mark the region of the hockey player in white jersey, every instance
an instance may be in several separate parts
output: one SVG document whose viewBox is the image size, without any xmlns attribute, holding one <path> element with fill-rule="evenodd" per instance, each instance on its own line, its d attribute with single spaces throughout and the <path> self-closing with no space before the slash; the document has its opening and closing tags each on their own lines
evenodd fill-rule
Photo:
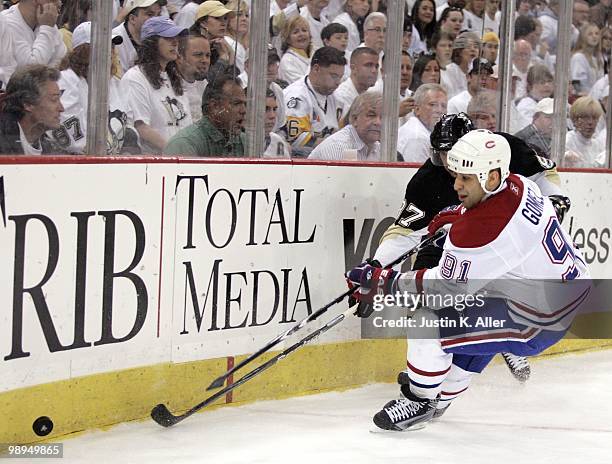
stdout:
<svg viewBox="0 0 612 464">
<path fill-rule="evenodd" d="M 445 167 L 447 151 L 467 132 L 475 129 L 474 125 L 465 113 L 444 115 L 436 124 L 431 135 L 431 155 L 429 160 L 423 164 L 409 182 L 406 188 L 403 206 L 394 224 L 386 230 L 373 258 L 379 262 L 389 262 L 409 248 L 416 246 L 422 235 L 427 233 L 427 226 L 434 216 L 442 210 L 458 203 L 457 194 L 453 187 L 454 179 Z M 498 132 L 509 142 L 511 149 L 510 169 L 512 173 L 523 175 L 536 183 L 544 195 L 548 195 L 554 206 L 560 223 L 570 206 L 569 199 L 564 196 L 560 188 L 560 179 L 553 162 L 539 156 L 535 150 L 521 140 L 507 133 Z M 515 378 L 523 383 L 529 378 L 531 371 L 527 358 L 516 356 L 510 353 L 502 353 L 501 355 Z M 429 246 L 419 252 L 413 264 L 412 270 L 435 267 L 441 258 L 442 251 L 439 247 Z M 399 384 L 407 383 L 407 370 L 400 372 L 398 379 Z M 357 313 L 362 317 L 367 317 L 367 313 L 362 311 Z"/>
<path fill-rule="evenodd" d="M 484 130 L 477 130 L 465 134 L 448 152 L 448 167 L 456 175 L 454 185 L 462 206 L 439 214 L 429 224 L 430 233 L 450 226 L 439 265 L 433 268 L 403 273 L 362 264 L 347 273 L 348 282 L 362 285 L 354 297 L 365 302 L 372 302 L 376 296 L 405 292 L 421 295 L 483 295 L 484 304 L 467 307 L 460 313 L 452 308 L 431 305 L 416 312 L 413 320 L 425 321 L 437 331 L 433 337 L 411 336 L 408 351 L 409 383 L 401 386 L 402 396 L 388 403 L 374 417 L 374 424 L 381 429 L 399 431 L 419 427 L 444 412 L 443 405 L 466 389 L 475 373 L 480 373 L 497 353 L 510 352 L 520 356 L 536 355 L 561 339 L 590 290 L 589 272 L 581 255 L 559 224 L 553 205 L 530 179 L 510 173 L 510 146 L 503 136 Z"/>
</svg>

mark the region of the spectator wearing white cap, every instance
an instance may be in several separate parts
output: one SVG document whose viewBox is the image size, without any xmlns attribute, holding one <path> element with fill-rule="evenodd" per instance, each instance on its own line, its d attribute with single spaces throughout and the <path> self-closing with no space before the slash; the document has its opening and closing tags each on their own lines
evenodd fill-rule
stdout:
<svg viewBox="0 0 612 464">
<path fill-rule="evenodd" d="M 62 67 L 65 67 L 58 82 L 59 88 L 62 93 L 61 100 L 64 110 L 61 116 L 61 126 L 50 133 L 55 142 L 63 151 L 76 154 L 85 154 L 87 129 L 88 95 L 88 76 L 91 48 L 91 21 L 81 23 L 75 28 L 72 34 L 72 42 L 73 48 L 63 61 Z M 127 103 L 120 90 L 118 60 L 114 59 L 111 68 L 111 73 L 109 81 L 109 106 L 107 146 L 107 152 L 98 154 L 117 155 L 123 153 L 136 154 L 140 152 L 138 148 L 136 131 L 127 123 Z M 121 44 L 123 38 L 115 31 L 112 40 L 112 54 L 115 59 L 116 53 L 115 46 Z"/>
<path fill-rule="evenodd" d="M 188 100 L 182 85 L 182 80 L 178 72 L 176 62 L 178 56 L 179 36 L 187 34 L 188 30 L 176 26 L 173 21 L 165 17 L 152 17 L 142 25 L 141 36 L 142 45 L 139 50 L 139 56 L 135 66 L 122 77 L 122 89 L 127 98 L 134 126 L 139 134 L 142 148 L 144 153 L 161 154 L 168 140 L 181 129 L 190 125 L 192 121 Z"/>
<path fill-rule="evenodd" d="M 118 33 L 123 37 L 123 42 L 118 49 L 123 74 L 134 65 L 138 57 L 138 50 L 142 44 L 141 37 L 141 29 L 145 21 L 161 14 L 161 7 L 158 0 L 127 0 L 124 5 L 125 20 L 122 24 L 113 29 L 113 33 Z"/>
<path fill-rule="evenodd" d="M 72 41 L 72 33 L 77 26 L 82 23 L 91 20 L 92 12 L 92 4 L 91 0 L 64 0 L 58 19 L 57 23 L 67 49 L 67 53 L 71 52 L 73 48 Z"/>
<path fill-rule="evenodd" d="M 6 54 L 4 59 L 8 64 L 8 69 L 31 64 L 40 64 L 52 67 L 57 67 L 67 51 L 61 34 L 56 25 L 61 5 L 60 0 L 49 0 L 45 1 L 33 0 L 21 0 L 19 3 L 4 12 L 4 26 L 6 30 L 5 34 L 9 36 L 10 40 L 8 44 L 2 43 L 2 54 Z"/>
<path fill-rule="evenodd" d="M 542 98 L 536 105 L 531 124 L 530 124 L 515 134 L 515 136 L 521 139 L 538 150 L 543 155 L 550 158 L 550 154 L 553 124 L 554 102 L 553 98 Z"/>
</svg>

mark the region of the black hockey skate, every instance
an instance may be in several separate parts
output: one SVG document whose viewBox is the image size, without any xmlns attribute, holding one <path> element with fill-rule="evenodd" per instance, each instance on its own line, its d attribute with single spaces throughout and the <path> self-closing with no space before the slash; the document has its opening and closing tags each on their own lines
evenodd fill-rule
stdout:
<svg viewBox="0 0 612 464">
<path fill-rule="evenodd" d="M 390 401 L 373 417 L 373 421 L 376 426 L 383 430 L 397 431 L 414 430 L 423 428 L 433 417 L 438 399 L 433 400 L 417 397 L 409 390 L 409 386 L 405 385 L 402 389 L 402 395 L 399 399 Z"/>
<path fill-rule="evenodd" d="M 450 405 L 451 401 L 447 401 L 445 407 L 441 408 L 439 402 L 437 407 L 436 407 L 432 418 L 434 421 L 438 419 L 446 412 Z M 408 371 L 401 371 L 398 375 L 397 382 L 401 385 L 409 385 L 410 381 Z"/>
<path fill-rule="evenodd" d="M 448 410 L 450 406 L 450 402 L 446 402 L 447 404 L 445 407 L 441 408 L 436 408 L 433 415 L 432 420 L 437 421 L 435 420 L 439 420 L 444 413 Z"/>
<path fill-rule="evenodd" d="M 511 353 L 501 353 L 503 358 L 506 363 L 512 374 L 517 380 L 521 382 L 525 382 L 529 379 L 531 372 L 530 366 L 528 361 L 526 357 L 518 356 Z"/>
</svg>

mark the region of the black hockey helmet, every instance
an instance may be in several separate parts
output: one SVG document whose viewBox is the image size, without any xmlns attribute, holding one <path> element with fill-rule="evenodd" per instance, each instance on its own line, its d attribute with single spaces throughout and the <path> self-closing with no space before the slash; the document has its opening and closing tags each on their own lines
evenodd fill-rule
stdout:
<svg viewBox="0 0 612 464">
<path fill-rule="evenodd" d="M 447 114 L 443 115 L 433 128 L 430 137 L 430 142 L 433 150 L 432 151 L 433 156 L 432 161 L 436 164 L 440 164 L 438 152 L 448 152 L 460 138 L 467 133 L 475 129 L 475 126 L 467 114 L 461 112 L 457 114 Z"/>
</svg>

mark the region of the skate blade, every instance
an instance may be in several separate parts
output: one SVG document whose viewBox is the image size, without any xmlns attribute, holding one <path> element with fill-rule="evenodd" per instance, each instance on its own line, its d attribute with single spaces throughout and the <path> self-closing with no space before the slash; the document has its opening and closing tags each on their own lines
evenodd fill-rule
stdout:
<svg viewBox="0 0 612 464">
<path fill-rule="evenodd" d="M 402 434 L 405 432 L 410 432 L 420 430 L 426 427 L 427 423 L 420 423 L 407 428 L 403 430 L 393 430 L 383 429 L 374 424 L 373 422 L 370 426 L 369 431 L 370 433 L 379 434 Z"/>
</svg>

